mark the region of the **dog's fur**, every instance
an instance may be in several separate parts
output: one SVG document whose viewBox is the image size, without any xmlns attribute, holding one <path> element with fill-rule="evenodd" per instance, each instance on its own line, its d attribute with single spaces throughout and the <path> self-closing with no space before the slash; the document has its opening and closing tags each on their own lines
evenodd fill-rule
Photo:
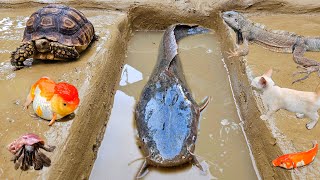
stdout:
<svg viewBox="0 0 320 180">
<path fill-rule="evenodd" d="M 285 109 L 292 112 L 296 113 L 297 118 L 303 118 L 305 115 L 311 119 L 306 125 L 306 128 L 310 130 L 316 125 L 319 118 L 318 112 L 317 111 L 320 107 L 320 84 L 317 88 L 315 92 L 309 92 L 293 90 L 294 89 L 283 88 L 276 86 L 274 82 L 271 78 L 272 74 L 272 69 L 271 69 L 261 76 L 257 77 L 253 79 L 251 85 L 256 89 L 262 93 L 262 99 L 264 104 L 267 105 L 268 111 L 267 109 L 266 115 L 261 115 L 260 118 L 264 120 L 271 118 L 272 114 L 281 109 Z"/>
</svg>

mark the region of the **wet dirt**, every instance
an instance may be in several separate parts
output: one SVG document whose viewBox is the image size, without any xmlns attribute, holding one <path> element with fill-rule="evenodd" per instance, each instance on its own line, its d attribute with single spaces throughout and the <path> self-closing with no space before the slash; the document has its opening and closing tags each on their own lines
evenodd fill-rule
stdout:
<svg viewBox="0 0 320 180">
<path fill-rule="evenodd" d="M 315 72 L 306 80 L 300 83 L 291 84 L 298 76 L 295 77 L 291 75 L 299 69 L 296 68 L 297 64 L 293 62 L 292 54 L 274 53 L 254 44 L 249 46 L 250 50 L 249 55 L 246 57 L 248 65 L 247 71 L 250 79 L 253 77 L 261 75 L 270 68 L 273 68 L 274 72 L 272 77 L 277 86 L 304 91 L 314 91 L 319 83 L 319 77 Z M 265 121 L 276 140 L 277 145 L 279 146 L 284 153 L 288 153 L 309 150 L 312 146 L 312 140 L 320 141 L 319 135 L 320 129 L 319 123 L 313 130 L 307 130 L 305 125 L 310 119 L 297 119 L 294 113 L 283 110 L 279 110 L 271 120 Z M 268 16 L 264 15 L 256 16 L 256 14 L 247 14 L 252 21 L 266 25 L 268 28 L 276 30 L 276 29 L 294 32 L 300 35 L 309 36 L 319 36 L 320 32 L 320 24 L 319 15 L 312 14 L 298 15 L 278 15 Z M 297 178 L 316 179 L 320 179 L 320 159 L 317 155 L 315 161 L 309 165 L 298 169 L 298 171 L 290 171 L 293 177 Z M 306 52 L 305 57 L 311 58 L 320 61 L 320 52 Z M 265 113 L 265 110 L 258 95 L 257 100 L 261 111 Z M 276 154 L 272 156 L 275 158 L 282 154 Z M 257 119 L 257 121 L 262 121 L 261 119 Z M 287 171 L 283 169 L 279 169 L 282 171 Z"/>
<path fill-rule="evenodd" d="M 15 170 L 14 165 L 10 160 L 12 156 L 7 150 L 6 146 L 15 139 L 26 133 L 33 133 L 37 134 L 44 139 L 47 144 L 57 146 L 56 150 L 52 153 L 46 153 L 52 160 L 52 165 L 56 164 L 56 158 L 61 152 L 68 136 L 70 132 L 70 128 L 74 121 L 80 121 L 83 119 L 77 116 L 77 112 L 82 107 L 83 99 L 86 95 L 89 83 L 93 79 L 92 74 L 95 69 L 95 63 L 100 59 L 96 56 L 106 50 L 102 49 L 109 37 L 109 33 L 108 29 L 114 23 L 113 21 L 118 17 L 117 13 L 111 13 L 99 11 L 85 10 L 81 11 L 95 24 L 96 33 L 100 36 L 100 40 L 95 42 L 82 54 L 80 59 L 71 62 L 63 61 L 36 61 L 32 67 L 23 69 L 18 71 L 12 71 L 9 60 L 11 51 L 16 49 L 19 45 L 22 37 L 26 21 L 31 14 L 40 7 L 36 7 L 15 11 L 8 9 L 1 9 L 0 16 L 0 87 L 1 85 L 0 96 L 1 101 L 0 108 L 0 117 L 1 121 L 0 132 L 0 179 L 18 179 L 23 177 L 23 179 L 34 179 L 37 177 L 45 178 L 49 168 L 45 168 L 41 171 L 30 170 L 22 173 L 21 170 Z M 80 97 L 80 105 L 78 109 L 75 113 L 75 118 L 65 118 L 61 122 L 57 121 L 52 127 L 47 126 L 48 122 L 45 120 L 35 119 L 29 115 L 33 113 L 32 107 L 27 110 L 23 110 L 22 106 L 29 91 L 32 84 L 36 82 L 41 76 L 48 76 L 57 82 L 64 81 L 74 84 L 78 89 Z"/>
<path fill-rule="evenodd" d="M 248 147 L 241 128 L 241 122 L 238 116 L 231 90 L 226 70 L 222 61 L 222 57 L 217 35 L 214 33 L 207 35 L 200 35 L 192 36 L 182 39 L 179 43 L 179 52 L 187 82 L 196 101 L 199 102 L 206 96 L 211 96 L 212 99 L 207 107 L 202 113 L 199 128 L 199 135 L 197 140 L 195 153 L 207 172 L 203 173 L 193 165 L 188 165 L 183 167 L 168 169 L 150 168 L 150 172 L 145 179 L 249 179 L 257 179 L 250 156 Z M 134 123 L 134 109 L 141 92 L 149 77 L 154 67 L 157 58 L 159 43 L 163 33 L 161 32 L 135 32 L 128 45 L 127 56 L 119 84 L 119 88 L 116 92 L 113 107 L 104 138 L 100 147 L 98 153 L 90 178 L 95 180 L 102 179 L 133 179 L 137 172 L 143 160 L 131 163 L 129 163 L 139 158 L 143 157 L 136 143 L 136 131 Z"/>
</svg>

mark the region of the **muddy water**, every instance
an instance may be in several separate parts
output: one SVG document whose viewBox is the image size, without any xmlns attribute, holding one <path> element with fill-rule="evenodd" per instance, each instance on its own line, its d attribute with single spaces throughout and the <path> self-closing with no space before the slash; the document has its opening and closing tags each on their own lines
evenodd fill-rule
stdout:
<svg viewBox="0 0 320 180">
<path fill-rule="evenodd" d="M 311 74 L 309 78 L 299 83 L 292 84 L 292 81 L 296 79 L 292 74 L 298 70 L 292 58 L 292 54 L 274 53 L 254 44 L 250 46 L 250 53 L 246 58 L 248 62 L 250 76 L 257 76 L 262 74 L 270 68 L 275 69 L 272 78 L 278 86 L 297 90 L 308 91 L 314 91 L 319 83 L 319 76 L 315 73 Z M 313 130 L 307 130 L 304 125 L 310 120 L 307 118 L 297 119 L 294 113 L 284 110 L 280 110 L 274 114 L 274 118 L 264 122 L 266 122 L 277 141 L 277 145 L 279 145 L 282 151 L 285 153 L 304 151 L 310 149 L 312 146 L 311 140 L 315 140 L 320 141 L 319 135 L 320 129 L 319 123 Z M 284 15 L 262 16 L 249 17 L 252 21 L 264 24 L 271 29 L 276 29 L 288 31 L 296 33 L 300 35 L 309 36 L 320 36 L 320 16 L 304 14 L 305 15 Z M 292 175 L 298 179 L 320 179 L 320 159 L 318 155 L 313 163 L 305 167 L 299 168 L 299 171 L 291 171 Z M 320 61 L 320 52 L 307 52 L 304 56 L 315 60 Z M 273 157 L 275 158 L 281 154 L 278 154 Z"/>
<path fill-rule="evenodd" d="M 66 81 L 71 83 L 78 87 L 80 97 L 80 101 L 84 96 L 91 77 L 91 70 L 98 52 L 105 51 L 101 48 L 108 40 L 110 24 L 111 26 L 118 15 L 102 11 L 97 11 L 85 10 L 81 11 L 95 24 L 95 29 L 101 38 L 91 46 L 88 50 L 84 52 L 79 60 L 70 62 L 47 62 L 41 61 L 37 62 L 30 68 L 26 68 L 15 72 L 11 71 L 9 60 L 10 52 L 19 46 L 22 37 L 25 24 L 28 18 L 37 8 L 30 9 L 1 9 L 0 14 L 0 87 L 0 113 L 1 124 L 0 127 L 0 179 L 35 179 L 39 176 L 45 178 L 46 172 L 51 168 L 44 168 L 43 171 L 36 171 L 32 170 L 24 172 L 14 170 L 13 162 L 10 162 L 11 154 L 6 150 L 6 146 L 15 139 L 24 134 L 30 132 L 38 134 L 41 137 L 50 145 L 56 145 L 57 147 L 54 153 L 47 154 L 51 157 L 53 165 L 55 162 L 54 157 L 59 154 L 68 135 L 72 122 L 77 120 L 77 111 L 74 120 L 65 119 L 65 121 L 56 123 L 51 127 L 48 126 L 48 121 L 36 119 L 34 119 L 29 115 L 33 113 L 32 108 L 24 112 L 22 107 L 30 87 L 34 82 L 42 76 L 48 76 L 57 81 Z"/>
<path fill-rule="evenodd" d="M 202 173 L 194 166 L 188 165 L 184 167 L 168 169 L 151 168 L 151 172 L 147 175 L 145 179 L 244 179 L 257 179 L 249 154 L 249 151 L 240 126 L 240 122 L 232 96 L 226 71 L 223 64 L 219 44 L 214 34 L 208 35 L 199 35 L 185 38 L 179 42 L 179 51 L 187 81 L 197 102 L 199 102 L 206 96 L 211 96 L 212 99 L 207 108 L 202 112 L 200 124 L 200 129 L 195 151 L 201 163 L 206 169 L 206 173 Z M 90 179 L 94 180 L 103 179 L 133 179 L 142 162 L 141 160 L 127 165 L 134 160 L 143 157 L 136 144 L 136 132 L 134 124 L 134 108 L 142 89 L 146 83 L 157 59 L 158 49 L 159 44 L 162 34 L 161 32 L 136 32 L 129 44 L 127 58 L 123 70 L 119 88 L 116 92 L 113 108 L 102 144 L 99 150 L 97 159 L 93 168 Z"/>
</svg>

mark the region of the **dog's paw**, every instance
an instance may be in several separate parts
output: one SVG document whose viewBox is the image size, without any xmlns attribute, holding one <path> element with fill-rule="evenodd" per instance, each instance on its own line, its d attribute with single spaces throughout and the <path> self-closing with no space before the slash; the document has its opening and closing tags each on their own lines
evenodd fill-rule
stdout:
<svg viewBox="0 0 320 180">
<path fill-rule="evenodd" d="M 311 121 L 307 123 L 306 126 L 307 129 L 310 130 L 315 127 L 315 126 L 317 123 L 317 121 Z"/>
<path fill-rule="evenodd" d="M 261 114 L 260 119 L 264 120 L 268 120 L 269 119 L 267 115 L 262 115 Z"/>
<path fill-rule="evenodd" d="M 296 113 L 296 117 L 300 119 L 304 118 L 304 114 L 300 113 Z"/>
</svg>

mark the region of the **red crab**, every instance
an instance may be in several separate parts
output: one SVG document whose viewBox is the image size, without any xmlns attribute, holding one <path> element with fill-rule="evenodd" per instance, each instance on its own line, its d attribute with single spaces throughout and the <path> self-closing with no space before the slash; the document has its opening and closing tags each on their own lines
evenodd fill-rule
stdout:
<svg viewBox="0 0 320 180">
<path fill-rule="evenodd" d="M 55 148 L 55 146 L 46 146 L 44 145 L 44 141 L 38 136 L 34 134 L 31 133 L 24 135 L 15 140 L 10 144 L 7 147 L 9 151 L 13 154 L 14 154 L 13 158 L 10 160 L 14 161 L 15 165 L 15 169 L 22 168 L 20 169 L 25 171 L 28 170 L 30 166 L 33 166 L 35 170 L 40 170 L 44 167 L 42 166 L 48 167 L 51 165 L 51 161 L 46 155 L 41 152 L 39 148 L 41 148 L 45 150 L 45 151 L 52 152 Z"/>
</svg>

